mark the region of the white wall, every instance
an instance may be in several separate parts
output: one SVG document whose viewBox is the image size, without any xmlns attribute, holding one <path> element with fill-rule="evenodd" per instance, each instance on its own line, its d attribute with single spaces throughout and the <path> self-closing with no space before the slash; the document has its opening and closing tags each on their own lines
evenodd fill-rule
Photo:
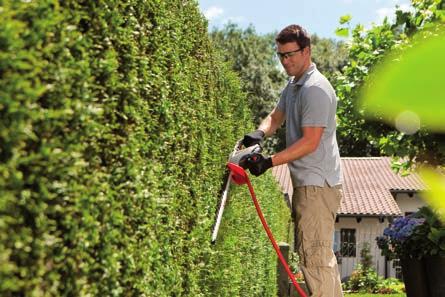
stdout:
<svg viewBox="0 0 445 297">
<path fill-rule="evenodd" d="M 335 224 L 335 230 L 339 231 L 342 229 L 356 229 L 356 258 L 344 257 L 342 259 L 342 263 L 338 265 L 342 279 L 348 275 L 349 277 L 359 263 L 360 265 L 360 252 L 365 242 L 370 243 L 370 251 L 373 259 L 374 267 L 378 274 L 384 276 L 385 274 L 385 261 L 383 256 L 381 256 L 380 250 L 376 244 L 375 238 L 383 233 L 384 228 L 388 226 L 388 221 L 386 218 L 382 224 L 377 217 L 363 217 L 360 223 L 357 222 L 356 218 L 348 217 L 340 217 L 339 222 Z"/>
<path fill-rule="evenodd" d="M 407 193 L 400 193 L 395 196 L 395 200 L 397 203 L 403 215 L 407 212 L 413 212 L 417 211 L 420 207 L 427 205 L 426 204 L 420 197 L 418 194 L 414 194 L 411 198 Z"/>
<path fill-rule="evenodd" d="M 385 218 L 382 224 L 377 217 L 363 217 L 360 223 L 358 223 L 355 217 L 340 217 L 339 222 L 335 224 L 335 230 L 339 231 L 342 229 L 356 229 L 356 257 L 354 258 L 343 257 L 339 268 L 342 279 L 350 275 L 360 262 L 360 252 L 365 241 L 369 243 L 375 269 L 380 276 L 385 276 L 385 258 L 381 254 L 380 250 L 376 244 L 375 238 L 383 234 L 384 229 L 390 224 L 387 218 Z M 403 215 L 407 212 L 415 212 L 426 203 L 416 194 L 412 195 L 412 197 L 405 193 L 400 193 L 396 195 L 395 199 Z M 388 277 L 396 277 L 396 270 L 393 266 L 392 260 L 386 264 L 388 266 L 386 272 Z"/>
</svg>

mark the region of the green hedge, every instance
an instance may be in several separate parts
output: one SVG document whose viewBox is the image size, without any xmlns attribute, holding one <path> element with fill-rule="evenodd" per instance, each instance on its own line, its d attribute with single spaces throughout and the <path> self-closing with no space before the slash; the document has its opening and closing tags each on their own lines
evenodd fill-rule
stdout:
<svg viewBox="0 0 445 297">
<path fill-rule="evenodd" d="M 22 1 L 0 1 L 0 296 L 274 296 L 276 259 L 253 209 L 247 192 L 241 188 L 236 189 L 224 220 L 221 239 L 215 248 L 209 244 L 216 203 L 224 172 L 224 163 L 237 138 L 252 128 L 249 111 L 237 77 L 231 73 L 209 43 L 206 24 L 194 1 L 64 1 L 60 0 Z M 255 181 L 267 216 L 279 239 L 286 236 L 288 213 L 272 179 L 269 175 Z"/>
<path fill-rule="evenodd" d="M 210 261 L 212 269 L 206 279 L 210 281 L 209 287 L 217 294 L 208 294 L 204 296 L 277 296 L 276 279 L 277 256 L 262 226 L 249 193 L 247 186 L 242 186 L 231 190 L 230 206 L 226 211 L 222 224 L 215 254 Z M 276 188 L 276 182 L 270 174 L 264 177 L 253 179 L 252 183 L 258 200 L 267 222 L 277 242 L 282 241 L 290 242 L 292 236 L 288 232 L 290 228 L 290 214 L 280 193 Z"/>
</svg>

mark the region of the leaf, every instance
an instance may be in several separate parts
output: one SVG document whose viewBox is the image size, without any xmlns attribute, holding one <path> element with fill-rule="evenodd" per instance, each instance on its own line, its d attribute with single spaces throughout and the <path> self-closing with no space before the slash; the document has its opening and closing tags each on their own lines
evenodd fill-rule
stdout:
<svg viewBox="0 0 445 297">
<path fill-rule="evenodd" d="M 347 28 L 338 28 L 335 30 L 335 34 L 340 37 L 348 37 L 349 35 L 349 29 Z"/>
<path fill-rule="evenodd" d="M 436 228 L 432 227 L 431 227 L 429 235 L 428 234 L 428 239 L 429 239 L 436 244 L 438 244 L 440 239 L 444 236 L 444 232 L 442 229 L 442 231 Z"/>
<path fill-rule="evenodd" d="M 349 14 L 345 15 L 344 15 L 340 17 L 340 21 L 339 21 L 341 25 L 342 25 L 349 22 L 352 18 L 353 17 Z"/>
<path fill-rule="evenodd" d="M 436 13 L 437 14 L 439 19 L 443 22 L 445 21 L 445 10 L 440 10 L 436 11 Z"/>
<path fill-rule="evenodd" d="M 396 126 L 399 130 L 408 134 L 415 133 L 422 125 L 433 131 L 445 131 L 443 120 L 445 116 L 445 105 L 443 87 L 443 79 L 445 75 L 445 60 L 443 56 L 445 49 L 445 31 L 443 26 L 439 26 L 435 29 L 438 33 L 420 34 L 416 36 L 412 47 L 402 51 L 392 52 L 373 74 L 372 84 L 367 85 L 362 91 L 361 106 L 366 109 L 368 117 L 381 116 L 387 122 Z"/>
<path fill-rule="evenodd" d="M 436 210 L 442 221 L 445 222 L 445 177 L 434 170 L 425 168 L 420 171 L 420 175 L 426 184 L 429 189 L 423 196 L 426 201 L 432 208 Z"/>
</svg>

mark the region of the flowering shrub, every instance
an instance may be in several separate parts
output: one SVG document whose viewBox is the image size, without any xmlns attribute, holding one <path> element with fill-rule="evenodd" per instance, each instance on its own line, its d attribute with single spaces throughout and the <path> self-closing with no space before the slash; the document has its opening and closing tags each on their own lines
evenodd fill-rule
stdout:
<svg viewBox="0 0 445 297">
<path fill-rule="evenodd" d="M 392 224 L 388 227 L 384 229 L 383 235 L 376 238 L 377 243 L 378 247 L 382 250 L 382 255 L 389 257 L 391 259 L 403 257 L 415 257 L 415 256 L 412 250 L 416 247 L 411 245 L 411 237 L 413 233 L 416 228 L 424 223 L 426 219 L 420 218 L 415 218 L 411 216 L 401 217 L 394 220 Z"/>
<path fill-rule="evenodd" d="M 428 255 L 445 255 L 445 229 L 438 219 L 436 214 L 432 210 L 427 207 L 422 207 L 418 212 L 409 216 L 397 218 L 390 226 L 384 229 L 383 236 L 378 236 L 376 239 L 378 247 L 382 250 L 382 255 L 386 256 L 390 259 L 403 258 L 421 258 Z"/>
<path fill-rule="evenodd" d="M 375 289 L 379 280 L 379 277 L 375 270 L 371 268 L 366 269 L 359 263 L 352 273 L 348 281 L 344 285 L 344 289 L 353 292 L 373 293 L 374 287 Z"/>
<path fill-rule="evenodd" d="M 343 288 L 345 291 L 352 292 L 368 293 L 379 294 L 393 294 L 402 293 L 404 288 L 403 283 L 398 280 L 393 278 L 385 279 L 377 274 L 377 272 L 372 268 L 365 269 L 361 264 L 358 264 L 354 271 L 352 273 L 349 279 L 346 283 L 343 283 Z"/>
<path fill-rule="evenodd" d="M 298 271 L 298 272 L 294 274 L 294 276 L 297 282 L 303 282 L 305 281 L 304 276 L 302 272 L 303 271 Z"/>
<path fill-rule="evenodd" d="M 347 282 L 343 283 L 344 290 L 351 292 L 372 293 L 387 294 L 398 293 L 402 291 L 396 288 L 404 285 L 398 281 L 393 279 L 389 280 L 383 279 L 383 277 L 379 276 L 372 266 L 372 255 L 370 251 L 370 243 L 365 242 L 360 252 L 361 257 L 360 262 L 356 267 L 349 278 Z"/>
<path fill-rule="evenodd" d="M 417 226 L 421 225 L 425 222 L 425 218 L 413 218 L 409 216 L 405 217 L 401 217 L 395 220 L 392 225 L 384 230 L 384 236 L 391 237 L 401 242 L 406 241 L 412 234 L 414 230 Z"/>
</svg>

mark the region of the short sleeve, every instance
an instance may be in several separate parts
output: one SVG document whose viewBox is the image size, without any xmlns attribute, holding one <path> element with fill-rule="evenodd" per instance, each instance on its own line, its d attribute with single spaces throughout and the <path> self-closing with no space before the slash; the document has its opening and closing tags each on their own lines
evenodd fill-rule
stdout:
<svg viewBox="0 0 445 297">
<path fill-rule="evenodd" d="M 276 107 L 279 110 L 284 113 L 286 113 L 286 96 L 288 88 L 288 86 L 286 86 L 281 93 L 280 96 L 279 100 Z"/>
<path fill-rule="evenodd" d="M 327 127 L 329 119 L 329 112 L 332 104 L 331 99 L 327 93 L 321 88 L 316 86 L 312 86 L 305 90 L 305 93 L 302 97 L 302 127 L 306 127 L 310 126 L 315 127 Z"/>
</svg>

